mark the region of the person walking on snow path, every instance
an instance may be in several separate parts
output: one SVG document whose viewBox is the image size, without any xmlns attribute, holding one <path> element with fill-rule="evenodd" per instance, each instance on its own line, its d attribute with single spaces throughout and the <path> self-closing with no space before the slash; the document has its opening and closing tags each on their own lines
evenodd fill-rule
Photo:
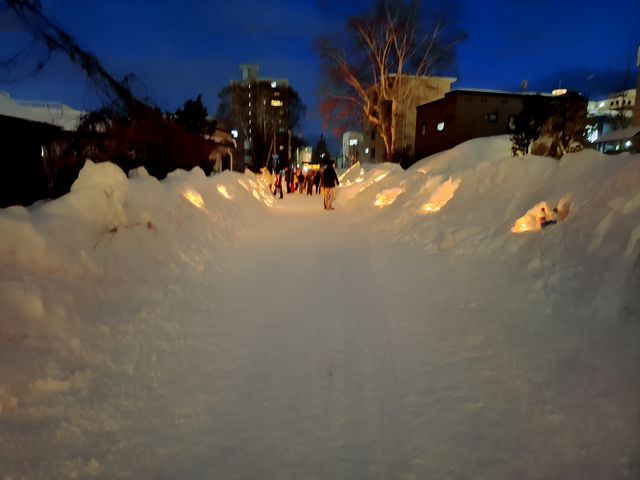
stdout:
<svg viewBox="0 0 640 480">
<path fill-rule="evenodd" d="M 329 162 L 322 175 L 321 181 L 324 201 L 324 210 L 331 210 L 335 208 L 332 205 L 333 201 L 335 198 L 336 187 L 339 185 L 339 180 L 335 171 L 333 161 L 329 161 Z"/>
<path fill-rule="evenodd" d="M 278 190 L 280 193 L 280 199 L 283 199 L 282 177 L 282 172 L 277 172 L 275 176 L 273 192 L 275 198 L 276 194 L 277 196 Z"/>
</svg>

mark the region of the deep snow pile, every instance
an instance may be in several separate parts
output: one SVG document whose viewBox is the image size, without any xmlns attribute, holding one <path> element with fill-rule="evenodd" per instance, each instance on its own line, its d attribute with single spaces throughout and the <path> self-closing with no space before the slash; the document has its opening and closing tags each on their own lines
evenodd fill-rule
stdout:
<svg viewBox="0 0 640 480">
<path fill-rule="evenodd" d="M 593 151 L 569 155 L 560 160 L 538 156 L 510 157 L 508 137 L 492 137 L 470 141 L 448 151 L 426 158 L 404 171 L 394 164 L 356 165 L 343 174 L 343 185 L 336 203 L 343 207 L 369 213 L 372 222 L 384 229 L 396 240 L 418 244 L 431 253 L 446 252 L 453 255 L 517 262 L 523 270 L 540 277 L 538 293 L 542 302 L 564 295 L 579 300 L 582 307 L 592 309 L 608 318 L 620 318 L 636 322 L 640 321 L 640 259 L 640 155 L 605 156 Z M 566 214 L 565 219 L 541 231 L 538 221 L 543 206 L 548 215 L 557 204 Z M 533 230 L 513 233 L 525 225 Z"/>
<path fill-rule="evenodd" d="M 248 172 L 244 175 L 226 172 L 208 179 L 200 169 L 173 172 L 162 182 L 148 175 L 144 169 L 133 171 L 129 180 L 118 167 L 110 163 L 94 164 L 88 161 L 68 194 L 54 201 L 41 203 L 28 208 L 16 206 L 0 210 L 0 358 L 0 416 L 28 406 L 34 397 L 85 389 L 90 380 L 87 374 L 95 364 L 113 363 L 113 345 L 125 338 L 132 319 L 114 319 L 112 313 L 124 307 L 113 303 L 114 299 L 126 303 L 128 297 L 139 303 L 146 297 L 153 299 L 167 289 L 167 280 L 199 275 L 232 241 L 238 230 L 249 226 L 272 200 L 262 178 Z M 141 305 L 124 305 L 134 313 Z M 95 317 L 96 311 L 104 312 L 102 317 Z"/>
</svg>

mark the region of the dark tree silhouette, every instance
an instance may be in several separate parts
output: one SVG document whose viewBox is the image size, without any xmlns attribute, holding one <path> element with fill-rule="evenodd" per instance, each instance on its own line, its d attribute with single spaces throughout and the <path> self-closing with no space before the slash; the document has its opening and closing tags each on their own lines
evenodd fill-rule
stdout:
<svg viewBox="0 0 640 480">
<path fill-rule="evenodd" d="M 175 113 L 175 121 L 184 128 L 187 133 L 208 134 L 212 134 L 215 130 L 216 122 L 208 118 L 208 111 L 202 100 L 202 95 L 199 94 L 195 100 L 187 100 L 182 108 L 178 109 Z"/>
</svg>

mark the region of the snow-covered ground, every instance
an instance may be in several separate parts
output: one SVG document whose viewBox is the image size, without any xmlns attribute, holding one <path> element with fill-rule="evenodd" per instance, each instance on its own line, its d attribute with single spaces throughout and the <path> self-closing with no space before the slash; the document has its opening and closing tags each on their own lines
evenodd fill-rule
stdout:
<svg viewBox="0 0 640 480">
<path fill-rule="evenodd" d="M 175 172 L 162 183 L 140 171 L 128 179 L 115 165 L 88 163 L 68 196 L 28 208 L 12 207 L 0 211 L 0 479 L 266 479 L 292 478 L 521 479 L 636 479 L 640 474 L 640 156 L 603 156 L 589 151 L 556 160 L 532 156 L 510 158 L 508 139 L 497 137 L 472 141 L 424 160 L 405 172 L 391 164 L 357 166 L 344 173 L 335 211 L 323 211 L 319 197 L 293 194 L 274 202 L 265 177 L 227 172 L 207 179 L 201 171 Z M 567 218 L 541 231 L 535 221 L 542 205 L 549 211 L 557 204 Z"/>
</svg>

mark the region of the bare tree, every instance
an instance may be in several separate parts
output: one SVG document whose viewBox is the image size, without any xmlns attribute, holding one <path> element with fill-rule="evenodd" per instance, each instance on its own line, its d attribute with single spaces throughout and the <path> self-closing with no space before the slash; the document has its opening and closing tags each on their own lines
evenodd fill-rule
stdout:
<svg viewBox="0 0 640 480">
<path fill-rule="evenodd" d="M 43 57 L 36 62 L 34 73 L 42 69 L 50 57 L 52 52 L 59 51 L 67 55 L 69 59 L 84 70 L 99 92 L 108 98 L 113 108 L 123 114 L 133 114 L 137 112 L 150 110 L 149 106 L 136 98 L 132 93 L 127 83 L 134 77 L 125 77 L 122 81 L 118 81 L 110 75 L 95 56 L 81 48 L 72 36 L 50 18 L 43 13 L 39 0 L 5 0 L 6 4 L 14 13 L 23 26 L 33 36 L 33 43 L 26 49 L 2 63 L 6 70 L 14 63 L 18 62 L 38 44 L 43 45 L 46 49 Z"/>
<path fill-rule="evenodd" d="M 396 124 L 400 115 L 399 109 L 414 95 L 405 78 L 410 75 L 427 77 L 443 70 L 455 62 L 455 46 L 464 38 L 464 34 L 455 29 L 453 20 L 445 13 L 451 10 L 435 8 L 429 15 L 421 16 L 418 1 L 392 0 L 379 0 L 372 14 L 348 19 L 347 28 L 349 38 L 339 44 L 335 40 L 319 39 L 318 48 L 325 65 L 323 70 L 327 78 L 326 98 L 321 107 L 321 113 L 335 121 L 351 122 L 357 114 L 377 131 L 384 141 L 387 160 L 393 161 L 398 159 L 399 149 L 396 139 Z"/>
</svg>

